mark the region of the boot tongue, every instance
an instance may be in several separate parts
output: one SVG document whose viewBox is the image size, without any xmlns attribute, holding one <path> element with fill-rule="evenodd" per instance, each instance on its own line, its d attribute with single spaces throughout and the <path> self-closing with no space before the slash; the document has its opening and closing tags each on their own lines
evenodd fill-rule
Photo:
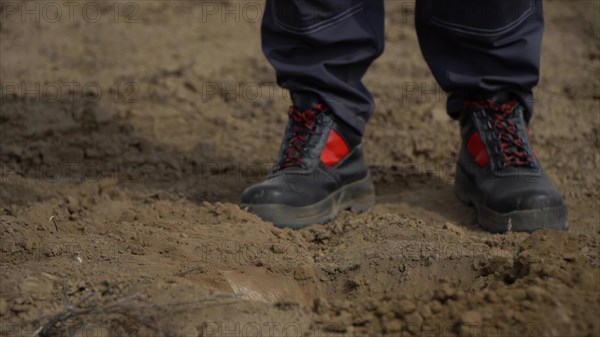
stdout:
<svg viewBox="0 0 600 337">
<path fill-rule="evenodd" d="M 318 95 L 308 92 L 293 92 L 292 95 L 292 101 L 299 111 L 305 111 L 312 108 L 317 104 L 319 104 L 321 100 Z"/>
<path fill-rule="evenodd" d="M 515 98 L 514 96 L 507 92 L 499 92 L 495 94 L 490 98 L 498 105 L 502 104 L 507 103 L 511 101 Z"/>
<path fill-rule="evenodd" d="M 302 166 L 305 154 L 305 148 L 314 146 L 312 139 L 313 134 L 318 124 L 324 119 L 319 116 L 329 110 L 325 105 L 315 100 L 316 96 L 310 96 L 293 94 L 294 104 L 288 109 L 289 120 L 283 147 L 280 159 L 274 170 L 275 171 L 291 167 L 297 167 Z"/>
<path fill-rule="evenodd" d="M 515 112 L 519 105 L 518 99 L 513 95 L 507 92 L 499 92 L 488 98 L 467 103 L 486 109 L 489 128 L 493 128 L 497 135 L 498 147 L 497 152 L 501 154 L 504 158 L 503 165 L 508 166 L 534 167 L 533 158 L 525 141 L 521 137 L 518 130 L 519 119 L 523 116 L 516 115 Z"/>
</svg>

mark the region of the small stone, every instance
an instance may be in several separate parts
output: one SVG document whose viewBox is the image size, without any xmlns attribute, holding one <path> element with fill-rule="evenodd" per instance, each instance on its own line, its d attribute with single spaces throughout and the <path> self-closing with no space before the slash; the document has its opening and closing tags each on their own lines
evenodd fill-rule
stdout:
<svg viewBox="0 0 600 337">
<path fill-rule="evenodd" d="M 350 307 L 350 302 L 345 300 L 333 300 L 331 301 L 330 302 L 331 306 L 334 308 L 338 311 L 348 310 Z"/>
<path fill-rule="evenodd" d="M 467 324 L 480 324 L 482 321 L 482 317 L 480 313 L 476 311 L 465 311 L 467 312 L 463 312 L 460 316 L 460 323 Z"/>
<path fill-rule="evenodd" d="M 275 254 L 284 254 L 286 251 L 283 245 L 273 244 L 272 244 L 270 248 L 271 251 Z"/>
<path fill-rule="evenodd" d="M 428 318 L 432 316 L 432 311 L 430 306 L 426 304 L 419 307 L 419 312 L 423 318 Z"/>
<path fill-rule="evenodd" d="M 388 301 L 384 302 L 379 302 L 375 310 L 375 315 L 378 317 L 382 317 L 387 313 L 391 312 L 394 309 L 390 302 L 386 302 Z"/>
<path fill-rule="evenodd" d="M 125 210 L 120 216 L 119 218 L 119 222 L 132 222 L 136 220 L 137 218 L 135 211 L 131 210 Z"/>
<path fill-rule="evenodd" d="M 396 309 L 396 313 L 401 316 L 405 316 L 415 311 L 416 307 L 415 303 L 409 300 L 405 299 L 400 301 L 397 308 Z"/>
<path fill-rule="evenodd" d="M 449 284 L 445 283 L 440 286 L 440 288 L 436 289 L 434 292 L 434 298 L 443 302 L 449 299 L 455 298 L 456 294 L 456 290 L 449 285 Z"/>
<path fill-rule="evenodd" d="M 572 253 L 565 253 L 563 257 L 563 261 L 564 260 L 567 262 L 574 262 L 578 259 L 577 258 L 576 254 Z"/>
<path fill-rule="evenodd" d="M 539 301 L 543 300 L 546 295 L 546 294 L 545 290 L 538 286 L 533 286 L 529 287 L 526 291 L 527 298 L 533 301 Z"/>
<path fill-rule="evenodd" d="M 23 246 L 24 249 L 29 252 L 30 251 L 34 248 L 35 244 L 33 240 L 29 238 L 25 239 Z"/>
<path fill-rule="evenodd" d="M 295 271 L 294 272 L 294 279 L 300 281 L 307 280 L 313 277 L 310 269 L 305 265 L 300 265 L 302 266 L 297 267 Z"/>
<path fill-rule="evenodd" d="M 75 208 L 77 208 L 79 207 L 79 203 L 78 199 L 72 196 L 67 196 L 65 199 L 66 203 L 71 206 Z"/>
<path fill-rule="evenodd" d="M 278 238 L 281 238 L 282 237 L 282 233 L 280 229 L 276 228 L 278 229 L 273 229 L 272 228 L 271 233 Z"/>
<path fill-rule="evenodd" d="M 403 322 L 397 319 L 394 319 L 389 321 L 384 322 L 384 326 L 385 332 L 390 333 L 396 333 L 401 331 L 403 327 Z"/>
<path fill-rule="evenodd" d="M 371 298 L 367 298 L 363 303 L 364 307 L 367 311 L 373 311 L 377 309 L 377 303 L 375 300 Z"/>
<path fill-rule="evenodd" d="M 446 229 L 460 236 L 463 236 L 465 233 L 463 229 L 449 222 L 447 222 L 443 225 L 443 229 Z"/>
<path fill-rule="evenodd" d="M 494 303 L 498 301 L 498 298 L 495 292 L 489 292 L 485 294 L 485 299 L 487 302 Z"/>
<path fill-rule="evenodd" d="M 348 329 L 352 324 L 352 316 L 349 312 L 343 311 L 337 316 L 333 317 L 330 323 L 325 328 L 327 331 L 332 332 L 346 332 Z"/>
<path fill-rule="evenodd" d="M 370 323 L 373 319 L 372 315 L 368 314 L 370 315 L 365 315 L 353 318 L 352 325 L 357 327 L 362 326 L 360 327 L 365 326 Z"/>
<path fill-rule="evenodd" d="M 438 300 L 433 300 L 431 303 L 431 311 L 434 313 L 439 313 L 443 310 L 443 306 L 442 306 L 441 302 L 437 301 Z"/>
<path fill-rule="evenodd" d="M 12 304 L 10 308 L 11 311 L 18 313 L 25 312 L 29 310 L 31 306 L 31 297 L 27 298 L 21 297 L 17 297 L 19 298 L 14 299 Z"/>
</svg>

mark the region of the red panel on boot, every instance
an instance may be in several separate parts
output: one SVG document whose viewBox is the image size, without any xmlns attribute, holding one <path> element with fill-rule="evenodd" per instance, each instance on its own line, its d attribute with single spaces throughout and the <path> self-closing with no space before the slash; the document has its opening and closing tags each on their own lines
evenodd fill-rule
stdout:
<svg viewBox="0 0 600 337">
<path fill-rule="evenodd" d="M 469 139 L 467 143 L 467 148 L 470 154 L 471 154 L 478 165 L 483 166 L 487 165 L 489 161 L 489 156 L 486 149 L 485 145 L 482 141 L 479 132 L 474 132 Z"/>
<path fill-rule="evenodd" d="M 337 131 L 332 129 L 328 137 L 327 142 L 321 154 L 320 158 L 327 166 L 331 167 L 335 165 L 343 159 L 349 152 L 349 148 L 344 140 Z"/>
</svg>

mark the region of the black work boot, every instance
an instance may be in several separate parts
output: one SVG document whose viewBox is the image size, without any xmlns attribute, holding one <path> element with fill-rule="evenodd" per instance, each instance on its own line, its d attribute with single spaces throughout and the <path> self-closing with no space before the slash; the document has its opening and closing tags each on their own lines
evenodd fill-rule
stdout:
<svg viewBox="0 0 600 337">
<path fill-rule="evenodd" d="M 364 160 L 360 135 L 349 126 L 336 118 L 327 106 L 310 97 L 293 94 L 294 105 L 289 109 L 289 120 L 279 154 L 279 158 L 264 182 L 248 187 L 241 195 L 241 206 L 280 227 L 301 228 L 311 224 L 324 223 L 334 219 L 340 210 L 350 209 L 359 212 L 369 209 L 374 203 L 374 189 L 367 165 Z"/>
<path fill-rule="evenodd" d="M 531 232 L 542 228 L 564 229 L 568 227 L 567 208 L 562 197 L 545 174 L 531 147 L 522 104 L 508 93 L 499 93 L 490 98 L 466 102 L 460 118 L 462 143 L 458 161 L 455 185 L 455 192 L 460 200 L 475 207 L 477 211 L 480 227 L 492 232 L 520 231 Z"/>
</svg>

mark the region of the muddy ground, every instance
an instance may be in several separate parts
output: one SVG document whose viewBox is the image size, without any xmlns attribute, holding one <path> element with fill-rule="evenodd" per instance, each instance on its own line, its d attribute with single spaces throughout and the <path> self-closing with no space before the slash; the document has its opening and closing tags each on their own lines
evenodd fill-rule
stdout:
<svg viewBox="0 0 600 337">
<path fill-rule="evenodd" d="M 376 207 L 362 215 L 344 213 L 334 222 L 297 231 L 279 229 L 240 209 L 235 202 L 245 186 L 260 179 L 274 160 L 286 118 L 287 95 L 274 85 L 274 73 L 260 52 L 259 23 L 263 2 L 138 1 L 23 2 L 2 0 L 0 34 L 0 76 L 2 84 L 0 115 L 0 212 L 1 240 L 0 331 L 2 336 L 263 336 L 600 336 L 599 223 L 600 4 L 596 1 L 545 1 L 547 30 L 543 46 L 543 76 L 536 94 L 536 114 L 531 124 L 536 152 L 570 204 L 570 230 L 491 235 L 477 228 L 472 211 L 456 201 L 452 193 L 452 178 L 459 140 L 457 125 L 444 114 L 444 95 L 437 87 L 418 51 L 411 2 L 387 2 L 387 51 L 372 67 L 365 80 L 376 96 L 378 108 L 367 129 L 365 143 L 378 194 Z"/>
</svg>

